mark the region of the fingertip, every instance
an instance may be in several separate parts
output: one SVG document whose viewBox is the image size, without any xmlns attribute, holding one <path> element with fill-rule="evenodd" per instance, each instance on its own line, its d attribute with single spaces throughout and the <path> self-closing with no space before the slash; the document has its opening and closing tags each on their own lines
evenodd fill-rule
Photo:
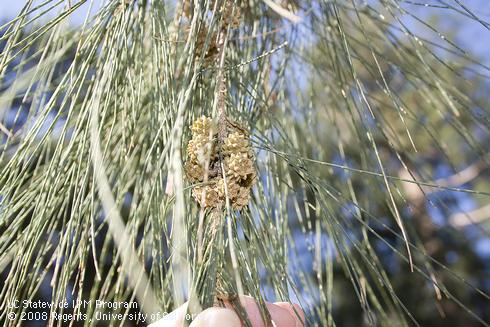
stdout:
<svg viewBox="0 0 490 327">
<path fill-rule="evenodd" d="M 190 327 L 241 327 L 241 322 L 239 318 L 236 313 L 232 310 L 227 308 L 220 308 L 212 307 L 214 308 L 209 308 L 201 312 L 194 320 L 190 325 Z"/>
<path fill-rule="evenodd" d="M 165 315 L 163 318 L 157 321 L 152 322 L 149 326 L 152 327 L 178 327 L 182 325 L 182 322 L 185 314 L 187 310 L 188 302 L 187 302 L 182 305 L 170 313 Z"/>
<path fill-rule="evenodd" d="M 304 313 L 302 309 L 299 305 L 294 303 L 292 304 L 289 302 L 275 302 L 274 304 L 278 306 L 287 310 L 295 320 L 296 321 L 296 325 L 297 327 L 301 327 L 305 326 L 306 322 L 305 321 L 305 317 Z"/>
</svg>

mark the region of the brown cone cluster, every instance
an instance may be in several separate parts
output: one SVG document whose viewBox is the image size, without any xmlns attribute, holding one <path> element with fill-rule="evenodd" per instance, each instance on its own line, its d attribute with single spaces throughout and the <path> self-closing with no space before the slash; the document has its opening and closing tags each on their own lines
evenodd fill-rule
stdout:
<svg viewBox="0 0 490 327">
<path fill-rule="evenodd" d="M 233 1 L 225 1 L 224 2 L 219 10 L 219 11 L 222 16 L 223 21 L 225 29 L 229 26 L 233 29 L 235 29 L 239 27 L 241 23 L 241 12 L 240 7 L 236 6 L 238 7 L 233 8 Z M 214 6 L 210 8 L 214 8 Z"/>
<path fill-rule="evenodd" d="M 191 183 L 200 184 L 193 187 L 192 194 L 201 207 L 214 208 L 224 206 L 227 196 L 233 209 L 240 210 L 249 203 L 250 196 L 250 190 L 255 182 L 256 174 L 254 165 L 255 157 L 250 145 L 249 136 L 245 129 L 241 127 L 236 123 L 227 123 L 225 127 L 219 127 L 227 129 L 223 140 L 218 140 L 218 130 L 216 125 L 210 118 L 203 116 L 195 121 L 191 127 L 192 137 L 187 146 L 187 159 L 185 165 L 185 175 Z M 223 177 L 221 162 L 226 173 Z"/>
<path fill-rule="evenodd" d="M 215 7 L 215 2 L 218 1 L 217 12 L 221 16 L 222 22 L 220 26 L 221 31 L 226 31 L 230 27 L 234 29 L 238 28 L 241 23 L 241 11 L 239 7 L 234 5 L 232 0 L 217 0 L 215 1 L 211 1 L 208 10 L 212 11 Z M 218 42 L 217 37 L 218 33 L 214 32 L 210 37 L 207 48 L 206 45 L 206 40 L 208 36 L 208 29 L 206 25 L 200 27 L 197 37 L 195 55 L 195 59 L 200 58 L 204 50 L 204 65 L 209 65 L 216 60 L 218 52 Z M 182 5 L 182 12 L 183 16 L 190 20 L 193 13 L 193 0 L 183 0 Z M 190 28 L 188 26 L 185 31 L 186 39 L 190 32 Z"/>
<path fill-rule="evenodd" d="M 241 22 L 241 9 L 237 6 L 234 10 L 233 0 L 218 0 L 218 4 L 217 11 L 221 16 L 223 20 L 223 28 L 227 28 L 229 26 L 232 28 L 238 28 Z M 187 18 L 191 18 L 193 13 L 193 0 L 182 0 L 182 14 Z M 208 10 L 213 11 L 216 5 L 216 0 L 212 0 L 209 5 Z"/>
<path fill-rule="evenodd" d="M 201 57 L 203 51 L 205 51 L 204 56 L 204 65 L 208 65 L 215 61 L 218 54 L 217 36 L 215 32 L 213 36 L 211 34 L 207 47 L 206 44 L 208 33 L 208 29 L 206 26 L 202 26 L 199 31 L 196 42 L 195 53 L 195 58 L 197 59 Z M 187 36 L 190 32 L 190 27 L 187 27 L 185 31 Z"/>
</svg>

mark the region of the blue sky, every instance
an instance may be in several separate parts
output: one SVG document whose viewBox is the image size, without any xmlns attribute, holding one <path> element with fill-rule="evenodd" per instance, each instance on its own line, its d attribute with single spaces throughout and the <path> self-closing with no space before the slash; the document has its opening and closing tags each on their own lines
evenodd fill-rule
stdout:
<svg viewBox="0 0 490 327">
<path fill-rule="evenodd" d="M 477 56 L 485 63 L 490 65 L 490 31 L 479 23 L 469 18 L 465 18 L 461 15 L 457 14 L 453 11 L 445 9 L 431 7 L 431 5 L 440 5 L 441 3 L 436 0 L 422 0 L 413 2 L 425 5 L 415 5 L 404 2 L 403 7 L 420 17 L 426 17 L 426 15 L 440 15 L 444 29 L 456 31 L 457 43 Z M 21 9 L 24 5 L 26 1 L 18 0 L 0 0 L 0 21 L 4 21 L 15 16 Z M 464 0 L 463 2 L 466 7 L 479 15 L 483 20 L 490 21 L 490 0 Z M 71 17 L 71 21 L 78 24 L 82 22 L 89 7 L 87 3 L 77 11 L 78 14 Z M 448 0 L 447 3 L 463 11 L 454 0 Z M 99 5 L 103 0 L 92 0 L 95 4 Z M 437 34 L 427 35 L 432 38 L 437 39 Z M 420 33 L 428 32 L 421 29 Z M 407 18 L 410 21 L 415 25 L 414 21 Z M 34 0 L 38 3 L 42 1 Z"/>
<path fill-rule="evenodd" d="M 406 4 L 402 6 L 421 18 L 433 15 L 439 17 L 440 30 L 443 31 L 453 32 L 456 36 L 455 42 L 465 50 L 468 50 L 475 55 L 484 63 L 490 65 L 490 30 L 472 18 L 466 17 L 452 10 L 430 7 L 432 5 L 441 5 L 441 2 L 436 0 L 422 0 L 413 2 L 428 4 L 429 6 L 421 6 Z M 481 19 L 490 23 L 490 0 L 465 0 L 461 2 L 466 8 L 473 12 Z M 420 28 L 420 33 L 430 36 L 433 39 L 439 39 L 436 33 L 429 33 L 427 28 Z M 464 9 L 459 6 L 454 0 L 444 1 L 464 13 Z"/>
<path fill-rule="evenodd" d="M 0 22 L 10 19 L 14 17 L 18 14 L 25 4 L 27 0 L 0 0 Z M 89 4 L 91 1 L 89 0 L 76 11 L 77 15 L 73 15 L 70 17 L 70 21 L 76 24 L 80 24 L 84 21 L 86 14 L 89 9 Z M 91 0 L 96 8 L 99 5 L 104 1 L 101 0 Z M 37 4 L 45 2 L 45 0 L 34 0 L 33 3 Z M 53 1 L 52 4 L 47 5 L 48 8 L 58 1 Z M 78 2 L 77 0 L 73 1 L 70 2 L 74 3 Z M 59 8 L 63 8 L 60 4 Z M 92 8 L 92 12 L 94 11 Z"/>
</svg>

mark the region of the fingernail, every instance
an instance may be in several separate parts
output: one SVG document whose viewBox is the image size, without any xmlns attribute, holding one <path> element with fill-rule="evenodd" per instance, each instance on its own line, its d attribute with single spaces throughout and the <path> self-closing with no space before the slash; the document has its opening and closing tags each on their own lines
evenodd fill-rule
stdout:
<svg viewBox="0 0 490 327">
<path fill-rule="evenodd" d="M 285 309 L 287 309 L 290 314 L 295 321 L 295 327 L 303 327 L 305 326 L 304 315 L 302 315 L 302 311 L 301 307 L 297 304 L 292 304 L 289 302 L 275 302 L 274 304 L 279 306 Z"/>
</svg>

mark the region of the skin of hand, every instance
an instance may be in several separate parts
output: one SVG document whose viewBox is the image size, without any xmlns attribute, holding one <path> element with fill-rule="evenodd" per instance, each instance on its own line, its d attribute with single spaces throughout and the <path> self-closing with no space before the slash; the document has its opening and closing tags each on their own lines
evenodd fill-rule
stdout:
<svg viewBox="0 0 490 327">
<path fill-rule="evenodd" d="M 243 326 L 238 316 L 232 308 L 232 306 L 229 302 L 225 302 L 225 308 L 216 307 L 208 308 L 195 317 L 189 327 L 241 327 Z M 305 319 L 303 311 L 297 304 L 291 304 L 287 302 L 280 302 L 270 303 L 266 303 L 275 327 L 301 327 L 305 326 Z M 187 302 L 168 315 L 150 325 L 150 327 L 181 327 L 182 323 L 187 310 Z M 241 296 L 240 299 L 242 305 L 245 309 L 253 327 L 265 327 L 265 324 L 260 314 L 260 310 L 255 300 L 248 296 Z"/>
</svg>

